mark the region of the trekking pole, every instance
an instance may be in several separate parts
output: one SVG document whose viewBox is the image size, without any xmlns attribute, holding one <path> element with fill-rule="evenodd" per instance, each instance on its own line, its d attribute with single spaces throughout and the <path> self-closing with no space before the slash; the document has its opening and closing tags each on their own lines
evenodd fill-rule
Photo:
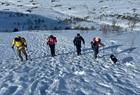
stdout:
<svg viewBox="0 0 140 95">
<path fill-rule="evenodd" d="M 49 48 L 47 43 L 45 42 L 43 42 L 44 52 L 45 50 L 43 57 L 45 57 L 49 54 L 46 54 L 50 51 L 49 50 L 48 48 Z"/>
<path fill-rule="evenodd" d="M 85 43 L 84 45 L 84 50 L 85 48 Z"/>
<path fill-rule="evenodd" d="M 26 48 L 28 58 L 31 60 L 32 60 L 30 55 L 29 52 L 28 48 Z"/>
<path fill-rule="evenodd" d="M 55 50 L 55 55 L 59 55 L 59 50 L 57 49 L 57 45 L 55 43 L 55 48 L 54 52 Z"/>
<path fill-rule="evenodd" d="M 82 50 L 84 54 L 85 48 L 85 44 L 83 44 L 83 49 Z"/>
<path fill-rule="evenodd" d="M 18 57 L 16 52 L 14 48 L 12 48 L 13 51 L 15 55 L 17 60 L 18 60 Z"/>
<path fill-rule="evenodd" d="M 103 56 L 103 60 L 105 60 L 104 50 L 104 46 L 103 45 L 102 52 Z"/>
<path fill-rule="evenodd" d="M 76 51 L 76 46 L 74 44 L 74 48 L 73 57 Z"/>
<path fill-rule="evenodd" d="M 48 44 L 47 46 L 47 52 L 48 54 L 46 55 L 51 55 L 50 52 L 50 48 Z"/>
</svg>

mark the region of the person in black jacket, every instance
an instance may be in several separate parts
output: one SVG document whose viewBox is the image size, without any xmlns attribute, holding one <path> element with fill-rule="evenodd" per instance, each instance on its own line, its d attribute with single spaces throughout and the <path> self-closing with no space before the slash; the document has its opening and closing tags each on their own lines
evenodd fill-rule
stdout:
<svg viewBox="0 0 140 95">
<path fill-rule="evenodd" d="M 84 45 L 85 43 L 85 41 L 82 36 L 78 33 L 76 37 L 74 38 L 73 42 L 76 47 L 77 51 L 77 55 L 81 55 L 81 43 L 82 41 Z"/>
</svg>

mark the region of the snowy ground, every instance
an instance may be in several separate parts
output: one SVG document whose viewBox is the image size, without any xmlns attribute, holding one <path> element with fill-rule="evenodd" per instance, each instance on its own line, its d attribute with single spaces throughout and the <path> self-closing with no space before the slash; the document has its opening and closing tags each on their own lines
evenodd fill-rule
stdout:
<svg viewBox="0 0 140 95">
<path fill-rule="evenodd" d="M 139 10 L 140 0 L 54 0 L 56 2 L 51 2 L 52 0 L 0 0 L 0 56 L 0 95 L 140 95 L 140 64 L 139 66 L 140 58 L 140 45 L 139 40 L 140 34 L 139 30 L 140 22 L 140 8 Z M 132 16 L 133 17 L 135 13 L 138 14 L 138 23 L 136 28 L 138 32 L 109 33 L 106 35 L 100 32 L 90 31 L 83 32 L 78 31 L 71 30 L 67 31 L 63 30 L 53 31 L 45 31 L 48 29 L 64 29 L 69 26 L 69 27 L 73 27 L 79 25 L 86 27 L 89 26 L 94 26 L 96 29 L 96 31 L 100 30 L 100 25 L 105 23 L 106 24 L 112 24 L 112 20 L 116 19 L 114 15 L 128 16 Z M 28 43 L 28 53 L 32 61 L 23 62 L 19 62 L 15 54 L 11 48 L 11 41 L 15 36 L 17 34 L 24 36 Z M 98 63 L 93 60 L 93 52 L 90 47 L 90 42 L 94 36 L 100 36 L 104 44 L 106 45 L 105 48 L 100 47 L 99 61 Z M 86 41 L 86 45 L 82 47 L 82 56 L 76 56 L 75 49 L 72 42 L 74 37 L 77 32 L 80 32 Z M 46 44 L 45 39 L 51 34 L 57 35 L 58 42 L 56 46 L 56 52 L 57 56 L 53 58 L 50 55 L 49 49 Z M 108 61 L 109 55 L 113 53 L 116 55 L 119 60 L 120 61 L 116 64 L 111 65 Z M 121 19 L 117 19 L 117 25 L 127 29 L 129 21 Z M 66 24 L 63 20 L 71 18 L 79 18 L 84 20 L 71 23 Z M 15 27 L 21 30 L 25 30 L 20 32 L 14 33 L 7 31 L 13 31 Z M 29 31 L 27 30 L 37 30 L 35 31 Z"/>
<path fill-rule="evenodd" d="M 17 33 L 0 33 L 0 54 L 1 52 L 0 59 L 0 95 L 139 95 L 140 93 L 140 63 L 139 65 L 140 59 L 140 44 L 139 42 L 140 32 L 128 33 L 122 33 L 116 34 L 116 33 L 105 35 L 99 32 L 92 31 L 86 32 L 81 32 L 81 35 L 86 39 L 86 45 L 82 47 L 83 51 L 81 56 L 76 56 L 74 47 L 72 41 L 77 32 L 75 31 L 43 31 L 35 32 L 37 31 L 28 32 L 25 31 Z M 28 53 L 32 61 L 28 61 L 22 63 L 16 60 L 17 58 L 12 50 L 10 45 L 10 41 L 14 38 L 16 34 L 23 36 L 27 40 L 28 44 Z M 104 44 L 106 45 L 104 49 L 104 55 L 103 50 L 101 47 L 100 53 L 99 64 L 93 60 L 93 52 L 90 48 L 90 40 L 95 36 L 100 36 Z M 46 37 L 51 34 L 57 35 L 58 42 L 56 46 L 56 52 L 58 56 L 54 58 L 50 57 L 49 51 L 45 41 Z M 119 59 L 119 63 L 113 65 L 107 61 L 108 58 L 111 53 L 114 53 Z"/>
<path fill-rule="evenodd" d="M 85 19 L 89 21 L 93 21 L 95 24 L 95 22 L 101 24 L 112 24 L 112 21 L 115 20 L 117 21 L 117 25 L 118 25 L 124 28 L 128 27 L 128 22 L 130 21 L 123 19 L 119 18 L 116 16 L 114 15 L 129 16 L 134 17 L 134 14 L 137 14 L 140 19 L 140 8 L 139 5 L 140 5 L 140 1 L 138 0 L 105 0 L 53 0 L 56 1 L 52 3 L 48 3 L 49 0 L 40 0 L 40 2 L 47 2 L 43 4 L 44 7 L 51 6 L 48 8 L 51 8 L 56 11 L 60 13 L 74 17 L 84 18 Z M 140 22 L 140 20 L 139 20 L 137 24 L 136 25 L 136 30 L 139 30 Z"/>
<path fill-rule="evenodd" d="M 65 29 L 66 27 L 71 28 L 73 28 L 79 25 L 83 27 L 90 27 L 94 26 L 97 30 L 99 26 L 103 24 L 107 24 L 111 25 L 114 20 L 118 23 L 115 24 L 117 25 L 124 28 L 128 28 L 129 26 L 128 24 L 130 20 L 127 19 L 130 17 L 134 18 L 136 13 L 137 15 L 137 21 L 136 25 L 135 30 L 140 30 L 140 9 L 139 4 L 140 6 L 140 1 L 138 0 L 88 0 L 1 0 L 0 3 L 0 21 L 4 23 L 0 25 L 0 31 L 13 31 L 15 27 L 16 29 L 18 26 L 18 29 L 24 31 L 33 29 L 33 30 L 37 30 L 58 29 Z M 84 19 L 81 21 L 77 21 L 73 23 L 68 23 L 68 25 L 64 25 L 64 20 L 72 18 Z M 39 19 L 43 20 L 41 23 L 35 22 Z M 16 15 L 21 12 L 23 16 Z M 11 14 L 13 13 L 10 12 L 17 12 L 12 15 Z M 36 25 L 40 29 L 36 29 Z M 30 16 L 27 19 L 26 15 Z M 125 19 L 122 17 L 126 17 Z M 55 2 L 50 2 L 53 1 Z M 15 15 L 17 16 L 12 16 Z"/>
</svg>

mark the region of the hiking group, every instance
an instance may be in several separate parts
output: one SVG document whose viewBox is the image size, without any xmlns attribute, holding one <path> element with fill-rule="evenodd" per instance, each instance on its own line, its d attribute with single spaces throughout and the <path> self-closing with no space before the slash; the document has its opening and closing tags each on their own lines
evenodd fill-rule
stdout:
<svg viewBox="0 0 140 95">
<path fill-rule="evenodd" d="M 26 54 L 27 48 L 27 43 L 25 39 L 26 38 L 21 37 L 18 35 L 13 39 L 12 44 L 12 48 L 16 54 L 17 54 L 21 61 L 23 61 L 22 53 L 24 55 L 26 60 L 27 60 L 29 59 L 27 53 Z M 100 41 L 102 40 L 98 37 L 94 37 L 91 42 L 90 45 L 91 43 L 91 48 L 93 49 L 94 53 L 94 59 L 97 59 L 99 51 L 99 47 L 102 46 L 106 46 Z M 85 46 L 85 41 L 83 37 L 82 37 L 78 32 L 76 36 L 73 40 L 73 43 L 76 48 L 76 51 L 78 56 L 81 55 L 81 50 L 82 42 Z M 51 54 L 52 57 L 56 56 L 55 51 L 55 46 L 57 42 L 57 40 L 55 36 L 51 35 L 47 38 L 47 45 L 49 46 Z M 114 57 L 116 56 L 112 55 L 109 57 L 114 60 Z M 116 63 L 117 62 L 116 58 L 115 61 L 112 62 Z M 15 46 L 15 50 L 14 48 Z M 16 53 L 15 51 L 16 49 Z"/>
</svg>

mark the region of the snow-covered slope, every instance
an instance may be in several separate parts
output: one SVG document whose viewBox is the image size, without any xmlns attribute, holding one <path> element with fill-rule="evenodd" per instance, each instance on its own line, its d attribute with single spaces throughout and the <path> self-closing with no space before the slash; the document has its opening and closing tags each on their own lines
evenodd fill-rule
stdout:
<svg viewBox="0 0 140 95">
<path fill-rule="evenodd" d="M 140 56 L 140 45 L 139 40 L 140 34 L 139 29 L 140 23 L 140 1 L 138 0 L 0 0 L 0 95 L 140 95 Z M 15 53 L 11 48 L 11 41 L 17 34 L 22 36 L 26 39 L 28 43 L 28 47 L 27 51 L 29 56 L 31 60 L 24 62 L 20 62 L 17 60 L 18 58 Z M 136 20 L 136 24 L 135 31 L 137 28 L 138 32 L 115 32 L 104 34 L 99 31 L 102 24 L 108 24 L 112 25 L 113 21 L 118 22 L 115 24 L 124 28 L 128 29 L 128 22 L 133 22 L 131 21 Z M 99 62 L 95 62 L 93 59 L 93 52 L 90 47 L 90 42 L 94 36 L 99 36 L 102 38 L 102 42 L 107 46 L 100 48 Z M 85 46 L 82 46 L 82 55 L 77 57 L 75 48 L 72 42 L 77 32 L 81 34 L 85 39 L 86 43 Z M 57 56 L 53 58 L 50 55 L 49 49 L 46 43 L 46 38 L 51 34 L 56 36 L 58 40 L 56 47 L 56 52 Z M 111 64 L 108 59 L 111 53 L 115 54 L 119 61 L 117 64 Z M 77 31 L 73 29 L 78 29 L 87 30 L 89 31 Z M 18 30 L 22 32 L 9 32 L 10 31 L 16 31 Z M 67 31 L 63 29 L 71 29 Z M 8 31 L 8 34 L 4 32 Z"/>
<path fill-rule="evenodd" d="M 139 7 L 140 1 L 138 0 L 110 0 L 1 0 L 0 3 L 0 21 L 4 23 L 0 26 L 0 31 L 12 31 L 16 28 L 18 28 L 18 30 L 41 30 L 56 29 L 54 30 L 61 29 L 77 29 L 79 26 L 83 28 L 96 29 L 102 24 L 108 24 L 112 25 L 113 21 L 115 21 L 116 25 L 120 26 L 124 28 L 128 28 L 129 24 L 128 23 L 132 21 L 136 21 L 135 29 L 139 30 L 140 22 L 140 11 Z M 2 18 L 4 14 L 5 18 Z"/>
<path fill-rule="evenodd" d="M 77 32 L 77 31 L 42 31 L 37 32 L 35 31 L 31 32 L 25 31 L 18 33 L 0 33 L 0 54 L 1 52 L 0 59 L 0 95 L 139 95 L 140 93 L 140 63 L 139 65 L 140 59 L 140 50 L 139 46 L 140 46 L 139 40 L 140 34 L 139 32 L 130 33 L 114 34 L 103 35 L 99 32 L 81 32 L 81 35 L 86 39 L 86 45 L 82 47 L 82 56 L 76 56 L 75 49 L 73 45 L 72 41 Z M 21 35 L 27 40 L 28 44 L 28 53 L 32 61 L 29 61 L 21 63 L 15 59 L 17 59 L 14 53 L 10 47 L 10 42 L 17 34 Z M 106 45 L 104 49 L 100 48 L 100 53 L 99 64 L 93 60 L 93 52 L 90 48 L 90 42 L 94 36 L 99 36 L 102 38 L 102 42 Z M 48 47 L 46 44 L 45 39 L 51 34 L 57 36 L 58 42 L 56 46 L 56 52 L 57 56 L 53 58 L 50 55 Z M 115 64 L 108 63 L 108 58 L 111 53 L 114 53 L 119 59 L 119 63 Z"/>
<path fill-rule="evenodd" d="M 108 24 L 112 24 L 112 21 L 115 20 L 116 20 L 118 25 L 125 28 L 126 27 L 128 27 L 128 22 L 130 21 L 129 17 L 135 18 L 135 17 L 136 13 L 137 15 L 136 17 L 138 18 L 137 20 L 138 22 L 136 26 L 139 26 L 140 24 L 140 9 L 139 4 L 140 6 L 140 1 L 138 0 L 105 0 L 54 0 L 55 2 L 54 1 L 52 5 L 53 7 L 51 8 L 61 13 L 67 14 L 68 15 L 77 17 L 87 19 L 85 20 L 91 21 L 98 22 L 96 23 L 102 24 L 106 23 Z"/>
<path fill-rule="evenodd" d="M 39 2 L 32 0 L 10 0 L 4 1 L 6 0 L 1 0 L 0 3 L 0 22 L 3 22 L 0 25 L 0 32 L 4 32 L 7 31 L 11 32 L 14 31 L 15 33 L 15 29 L 18 29 L 19 31 L 28 30 L 49 30 L 66 29 L 71 27 L 71 25 L 67 23 L 66 24 L 63 20 L 66 16 L 62 14 L 51 10 L 51 8 L 46 8 L 42 6 L 43 2 Z M 61 20 L 60 18 L 61 16 Z"/>
</svg>

